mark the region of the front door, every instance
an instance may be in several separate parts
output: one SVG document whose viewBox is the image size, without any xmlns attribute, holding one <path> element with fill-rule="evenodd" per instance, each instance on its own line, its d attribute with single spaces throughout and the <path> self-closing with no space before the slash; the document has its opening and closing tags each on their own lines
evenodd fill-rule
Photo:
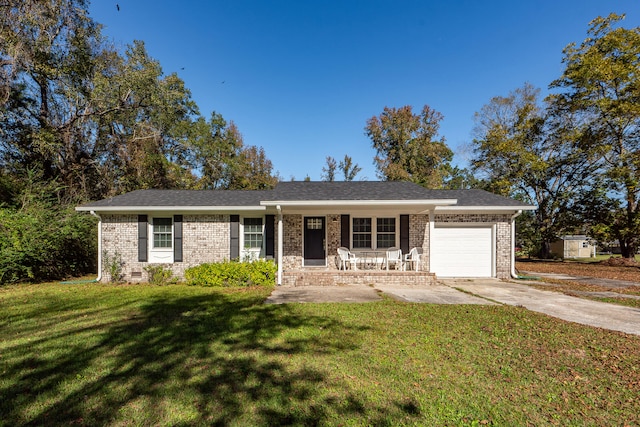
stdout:
<svg viewBox="0 0 640 427">
<path fill-rule="evenodd" d="M 304 266 L 324 266 L 326 262 L 325 239 L 325 217 L 304 217 Z"/>
</svg>

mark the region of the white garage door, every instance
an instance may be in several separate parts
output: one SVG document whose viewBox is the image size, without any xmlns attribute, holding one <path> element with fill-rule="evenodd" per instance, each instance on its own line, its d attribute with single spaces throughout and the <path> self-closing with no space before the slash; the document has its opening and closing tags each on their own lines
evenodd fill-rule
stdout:
<svg viewBox="0 0 640 427">
<path fill-rule="evenodd" d="M 493 272 L 492 227 L 435 227 L 431 236 L 430 261 L 430 271 L 441 277 L 491 277 Z"/>
</svg>

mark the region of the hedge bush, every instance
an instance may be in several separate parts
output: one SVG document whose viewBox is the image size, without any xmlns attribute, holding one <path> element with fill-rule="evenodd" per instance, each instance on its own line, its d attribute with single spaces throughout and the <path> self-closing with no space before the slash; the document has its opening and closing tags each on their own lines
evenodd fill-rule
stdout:
<svg viewBox="0 0 640 427">
<path fill-rule="evenodd" d="M 277 266 L 273 261 L 261 260 L 250 262 L 228 261 L 218 263 L 208 263 L 189 268 L 185 272 L 185 278 L 188 284 L 200 286 L 223 287 L 274 286 L 277 270 Z"/>
<path fill-rule="evenodd" d="M 0 207 L 0 285 L 24 281 L 50 281 L 95 272 L 96 246 L 96 220 L 91 215 L 75 213 L 72 206 L 46 206 L 32 204 L 20 209 Z"/>
</svg>

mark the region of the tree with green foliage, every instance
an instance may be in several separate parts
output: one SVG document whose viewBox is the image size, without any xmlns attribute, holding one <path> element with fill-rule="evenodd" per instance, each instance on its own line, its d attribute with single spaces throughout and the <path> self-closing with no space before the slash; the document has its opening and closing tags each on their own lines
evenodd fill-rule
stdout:
<svg viewBox="0 0 640 427">
<path fill-rule="evenodd" d="M 78 202 L 103 198 L 142 188 L 270 188 L 278 179 L 272 175 L 272 165 L 262 148 L 243 145 L 239 130 L 214 112 L 210 122 L 201 118 L 197 107 L 183 81 L 175 74 L 165 75 L 158 61 L 152 58 L 141 41 L 135 41 L 122 52 L 103 39 L 100 25 L 90 18 L 87 0 L 5 0 L 0 6 L 0 215 L 0 282 L 53 277 L 84 271 L 83 262 L 91 264 L 96 258 L 77 249 L 78 241 L 95 242 L 95 234 L 83 221 L 95 225 L 86 214 L 80 220 L 71 211 Z M 55 203 L 43 192 L 34 193 L 30 186 L 48 189 L 55 195 Z M 21 201 L 26 198 L 33 201 L 27 204 Z"/>
<path fill-rule="evenodd" d="M 343 160 L 341 160 L 339 164 L 339 169 L 343 172 L 344 181 L 353 181 L 357 175 L 362 169 L 358 164 L 354 164 L 352 159 L 349 155 L 345 155 Z"/>
<path fill-rule="evenodd" d="M 414 182 L 429 188 L 441 188 L 447 176 L 449 164 L 453 157 L 453 153 L 446 144 L 444 138 L 437 135 L 443 115 L 426 105 L 419 114 L 414 114 L 411 106 L 396 108 L 385 107 L 380 116 L 374 116 L 368 120 L 365 129 L 365 133 L 371 140 L 376 153 L 374 160 L 378 171 L 378 175 L 381 179 L 393 181 L 401 180 Z"/>
<path fill-rule="evenodd" d="M 198 172 L 201 176 L 197 184 L 198 188 L 209 189 L 224 189 L 229 188 L 233 173 L 234 165 L 237 161 L 240 152 L 243 147 L 242 136 L 233 122 L 228 123 L 220 113 L 213 112 L 208 123 L 201 117 L 195 124 L 196 137 L 193 139 L 191 147 Z"/>
<path fill-rule="evenodd" d="M 95 257 L 97 246 L 95 239 L 96 231 L 96 219 L 92 216 L 75 212 L 73 207 L 63 203 L 65 197 L 60 186 L 54 181 L 45 184 L 33 174 L 27 179 L 22 181 L 20 194 L 13 199 L 11 204 L 0 207 L 0 285 L 27 280 L 37 282 L 49 280 L 56 280 L 89 273 L 95 270 Z"/>
<path fill-rule="evenodd" d="M 605 18 L 599 17 L 591 21 L 587 37 L 581 44 L 571 43 L 564 50 L 565 69 L 562 76 L 551 84 L 551 88 L 561 90 L 549 99 L 557 115 L 570 115 L 579 119 L 580 138 L 574 139 L 574 149 L 588 152 L 596 159 L 600 181 L 606 186 L 600 193 L 616 203 L 609 211 L 606 220 L 595 225 L 600 236 L 607 240 L 618 240 L 624 257 L 632 258 L 640 246 L 640 27 L 629 29 L 617 26 L 625 16 L 612 14 Z"/>
<path fill-rule="evenodd" d="M 101 57 L 102 45 L 99 26 L 89 19 L 84 0 L 54 0 L 45 2 L 32 0 L 9 0 L 2 8 L 0 15 L 0 67 L 2 76 L 0 80 L 2 104 L 0 122 L 0 152 L 2 165 L 14 173 L 26 174 L 26 170 L 37 171 L 45 180 L 58 179 L 69 188 L 75 187 L 82 178 L 85 168 L 91 164 L 90 149 L 85 145 L 94 129 L 88 119 L 99 114 L 90 104 L 91 82 L 94 69 Z"/>
<path fill-rule="evenodd" d="M 443 184 L 443 189 L 484 189 L 486 182 L 478 178 L 474 175 L 473 171 L 467 168 L 461 168 L 457 166 L 453 166 L 449 165 L 447 176 Z"/>
<path fill-rule="evenodd" d="M 345 155 L 343 160 L 338 163 L 333 157 L 329 156 L 326 157 L 326 166 L 323 167 L 321 177 L 323 181 L 328 181 L 330 182 L 335 181 L 336 172 L 339 168 L 343 175 L 344 181 L 353 181 L 361 169 L 358 164 L 354 164 L 352 159 L 349 155 Z"/>
<path fill-rule="evenodd" d="M 233 121 L 227 122 L 220 113 L 213 112 L 208 122 L 201 118 L 197 120 L 192 128 L 192 138 L 188 147 L 191 153 L 194 172 L 197 176 L 192 186 L 201 189 L 270 189 L 277 183 L 278 178 L 274 175 L 272 162 L 268 159 L 263 148 L 244 145 L 243 138 Z"/>
<path fill-rule="evenodd" d="M 272 174 L 273 167 L 272 163 L 267 157 L 263 148 L 255 146 L 245 146 L 240 151 L 238 157 L 238 161 L 233 164 L 234 168 L 229 183 L 228 189 L 237 190 L 263 190 L 272 188 L 278 183 L 278 178 Z"/>
<path fill-rule="evenodd" d="M 193 161 L 189 148 L 196 128 L 195 122 L 198 116 L 198 109 L 183 81 L 175 74 L 164 76 L 159 63 L 149 56 L 142 42 L 137 41 L 126 49 L 124 55 L 115 55 L 103 65 L 108 66 L 95 74 L 91 103 L 101 113 L 95 120 L 97 131 L 95 138 L 91 138 L 94 157 L 99 156 L 93 165 L 101 178 L 98 184 L 99 188 L 108 195 L 119 194 L 141 188 L 188 188 L 195 180 L 192 175 Z"/>
<path fill-rule="evenodd" d="M 81 0 L 27 1 L 9 1 L 0 18 L 0 53 L 2 74 L 9 79 L 2 81 L 4 95 L 0 125 L 0 165 L 17 175 L 24 176 L 30 171 L 38 172 L 44 181 L 55 179 L 63 185 L 65 194 L 71 199 L 80 200 L 100 198 L 140 188 L 173 188 L 183 181 L 179 176 L 191 173 L 185 151 L 192 120 L 199 112 L 183 82 L 174 74 L 165 77 L 158 62 L 149 57 L 142 42 L 135 42 L 122 55 L 102 39 L 99 25 L 88 16 L 87 3 Z"/>
<path fill-rule="evenodd" d="M 588 153 L 574 148 L 573 142 L 576 137 L 574 121 L 568 116 L 554 117 L 539 101 L 539 90 L 528 83 L 504 97 L 496 96 L 475 115 L 476 121 L 472 167 L 486 182 L 487 189 L 501 195 L 518 198 L 537 207 L 531 220 L 535 223 L 537 255 L 546 258 L 550 256 L 550 244 L 562 233 L 577 226 L 575 199 L 588 188 L 592 171 L 591 159 Z"/>
<path fill-rule="evenodd" d="M 227 124 L 220 114 L 213 113 L 209 123 L 200 117 L 198 109 L 183 81 L 175 74 L 165 75 L 158 61 L 149 56 L 143 42 L 135 41 L 121 53 L 106 42 L 100 33 L 101 27 L 88 16 L 87 4 L 84 0 L 22 1 L 10 0 L 0 16 L 0 73 L 4 78 L 0 83 L 0 155 L 0 167 L 14 175 L 25 176 L 29 171 L 38 172 L 44 181 L 57 180 L 70 200 L 98 199 L 142 188 L 254 188 L 272 185 L 276 178 L 271 175 L 272 165 L 261 148 L 243 146 L 240 133 L 233 123 Z"/>
</svg>

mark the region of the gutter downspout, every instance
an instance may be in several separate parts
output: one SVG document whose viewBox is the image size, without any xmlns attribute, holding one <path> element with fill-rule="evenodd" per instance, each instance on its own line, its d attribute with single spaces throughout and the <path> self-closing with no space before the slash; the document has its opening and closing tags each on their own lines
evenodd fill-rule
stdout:
<svg viewBox="0 0 640 427">
<path fill-rule="evenodd" d="M 518 280 L 518 275 L 515 270 L 515 220 L 521 213 L 522 215 L 522 210 L 518 210 L 515 214 L 511 216 L 510 220 L 511 224 L 511 277 Z"/>
<path fill-rule="evenodd" d="M 283 267 L 282 269 L 283 247 L 283 218 L 281 206 L 277 204 L 276 208 L 278 212 L 278 243 L 277 266 L 277 285 L 280 286 L 282 285 L 282 273 Z"/>
<path fill-rule="evenodd" d="M 97 277 L 95 280 L 96 282 L 100 282 L 102 277 L 102 221 L 101 217 L 92 210 L 90 214 L 98 218 L 99 221 L 98 226 L 98 270 Z"/>
</svg>

